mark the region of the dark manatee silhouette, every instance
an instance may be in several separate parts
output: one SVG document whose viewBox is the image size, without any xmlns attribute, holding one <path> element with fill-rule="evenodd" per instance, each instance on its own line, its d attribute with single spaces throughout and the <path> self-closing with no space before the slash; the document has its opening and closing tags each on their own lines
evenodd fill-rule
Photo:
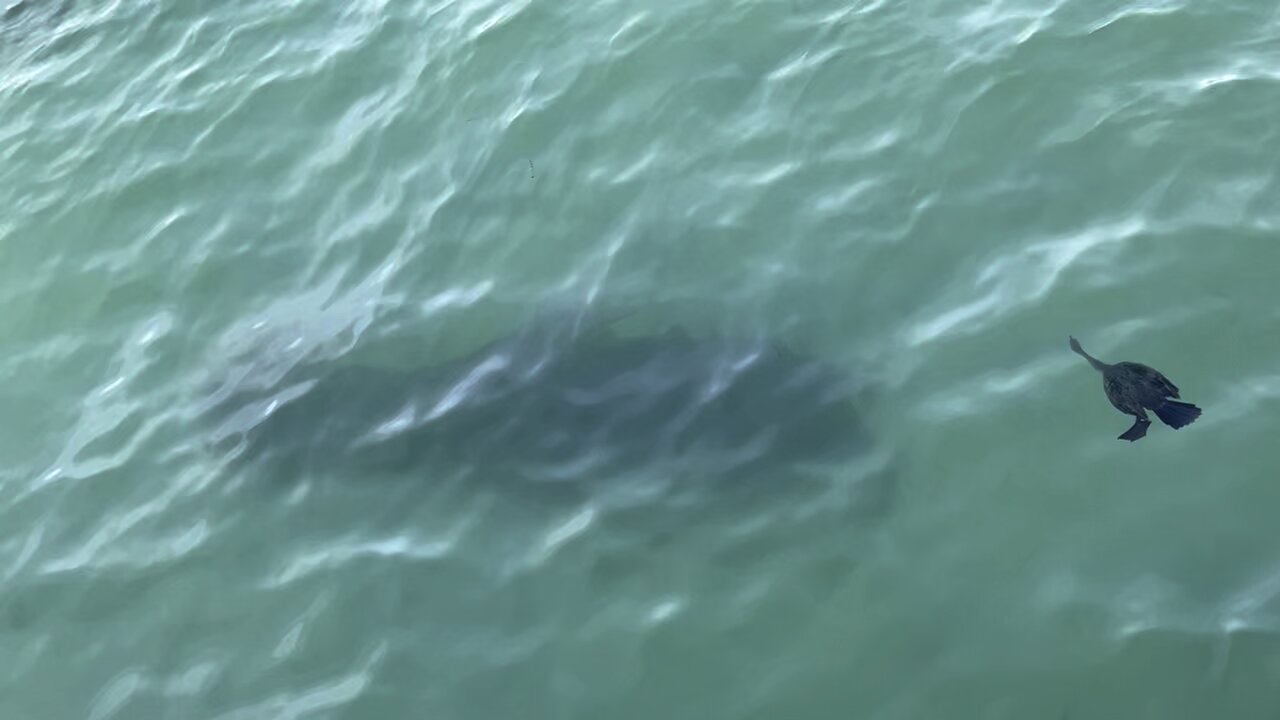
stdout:
<svg viewBox="0 0 1280 720">
<path fill-rule="evenodd" d="M 0 51 L 14 51 L 27 54 L 26 61 L 36 60 L 59 46 L 59 39 L 67 34 L 59 29 L 74 5 L 74 0 L 0 0 Z"/>
<path fill-rule="evenodd" d="M 1073 351 L 1086 358 L 1092 367 L 1102 373 L 1104 390 L 1112 405 L 1122 412 L 1135 417 L 1135 423 L 1117 438 L 1133 442 L 1145 436 L 1151 422 L 1146 411 L 1151 410 L 1167 425 L 1177 430 L 1193 422 L 1201 415 L 1201 409 L 1192 404 L 1175 400 L 1180 397 L 1179 390 L 1167 377 L 1149 366 L 1134 362 L 1104 363 L 1088 354 L 1074 337 L 1070 337 L 1070 346 Z"/>
<path fill-rule="evenodd" d="M 17 23 L 30 17 L 40 16 L 45 17 L 52 23 L 57 24 L 72 8 L 75 0 L 16 0 L 4 4 L 4 9 L 0 16 L 0 23 L 8 24 Z"/>
<path fill-rule="evenodd" d="M 847 372 L 765 340 L 695 336 L 678 329 L 627 335 L 608 324 L 586 329 L 572 322 L 534 325 L 456 360 L 407 370 L 336 362 L 297 366 L 280 381 L 258 390 L 225 392 L 209 415 L 216 425 L 215 439 L 237 441 L 244 461 L 275 461 L 277 474 L 289 475 L 339 469 L 348 474 L 365 469 L 427 472 L 443 463 L 464 463 L 508 477 L 545 481 L 612 477 L 639 468 L 663 467 L 704 478 L 774 477 L 788 471 L 846 462 L 871 450 L 872 437 L 856 407 L 864 388 Z"/>
</svg>

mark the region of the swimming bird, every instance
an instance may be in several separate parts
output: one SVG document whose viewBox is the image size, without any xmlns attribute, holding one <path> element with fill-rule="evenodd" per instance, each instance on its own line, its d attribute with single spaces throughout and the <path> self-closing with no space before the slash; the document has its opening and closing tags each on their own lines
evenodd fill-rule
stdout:
<svg viewBox="0 0 1280 720">
<path fill-rule="evenodd" d="M 1074 337 L 1069 337 L 1071 349 L 1085 358 L 1094 368 L 1102 373 L 1104 390 L 1112 405 L 1122 412 L 1136 418 L 1134 425 L 1117 438 L 1131 442 L 1144 437 L 1151 422 L 1146 413 L 1147 408 L 1154 411 L 1161 421 L 1175 429 L 1191 424 L 1201 415 L 1201 409 L 1193 404 L 1170 399 L 1180 397 L 1178 388 L 1162 374 L 1149 366 L 1134 362 L 1104 363 L 1089 355 Z"/>
</svg>

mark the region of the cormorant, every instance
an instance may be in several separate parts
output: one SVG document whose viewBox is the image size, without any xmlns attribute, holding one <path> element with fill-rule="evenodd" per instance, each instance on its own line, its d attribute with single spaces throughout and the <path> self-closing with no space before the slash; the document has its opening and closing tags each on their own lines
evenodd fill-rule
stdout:
<svg viewBox="0 0 1280 720">
<path fill-rule="evenodd" d="M 1178 388 L 1162 374 L 1149 366 L 1134 362 L 1104 363 L 1086 353 L 1074 337 L 1070 337 L 1070 348 L 1088 360 L 1093 367 L 1102 373 L 1104 389 L 1109 400 L 1115 408 L 1136 418 L 1135 424 L 1117 439 L 1133 441 L 1144 437 L 1150 422 L 1146 410 L 1153 410 L 1161 421 L 1172 428 L 1177 429 L 1192 423 L 1200 416 L 1202 410 L 1193 404 L 1167 399 L 1180 397 Z"/>
</svg>

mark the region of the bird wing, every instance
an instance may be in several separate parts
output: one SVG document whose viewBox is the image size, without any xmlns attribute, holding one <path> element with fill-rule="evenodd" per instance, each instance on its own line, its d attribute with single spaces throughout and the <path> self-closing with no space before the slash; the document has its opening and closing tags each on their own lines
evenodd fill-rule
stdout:
<svg viewBox="0 0 1280 720">
<path fill-rule="evenodd" d="M 1153 381 L 1164 393 L 1164 394 L 1173 398 L 1180 398 L 1179 389 L 1168 378 L 1157 372 L 1153 371 L 1154 375 Z"/>
<path fill-rule="evenodd" d="M 1162 394 L 1160 395 L 1175 398 L 1180 398 L 1178 387 L 1160 372 L 1148 366 L 1138 363 L 1126 363 L 1134 369 L 1141 372 L 1145 376 L 1148 383 L 1151 387 Z"/>
</svg>

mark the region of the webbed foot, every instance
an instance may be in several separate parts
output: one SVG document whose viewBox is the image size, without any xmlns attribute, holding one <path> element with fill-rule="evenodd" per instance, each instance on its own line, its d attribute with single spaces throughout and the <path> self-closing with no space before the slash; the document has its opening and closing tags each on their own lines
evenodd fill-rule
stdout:
<svg viewBox="0 0 1280 720">
<path fill-rule="evenodd" d="M 1117 437 L 1118 439 L 1125 440 L 1132 442 L 1144 437 L 1151 422 L 1149 419 L 1142 418 L 1138 418 L 1132 426 L 1124 433 Z"/>
</svg>

